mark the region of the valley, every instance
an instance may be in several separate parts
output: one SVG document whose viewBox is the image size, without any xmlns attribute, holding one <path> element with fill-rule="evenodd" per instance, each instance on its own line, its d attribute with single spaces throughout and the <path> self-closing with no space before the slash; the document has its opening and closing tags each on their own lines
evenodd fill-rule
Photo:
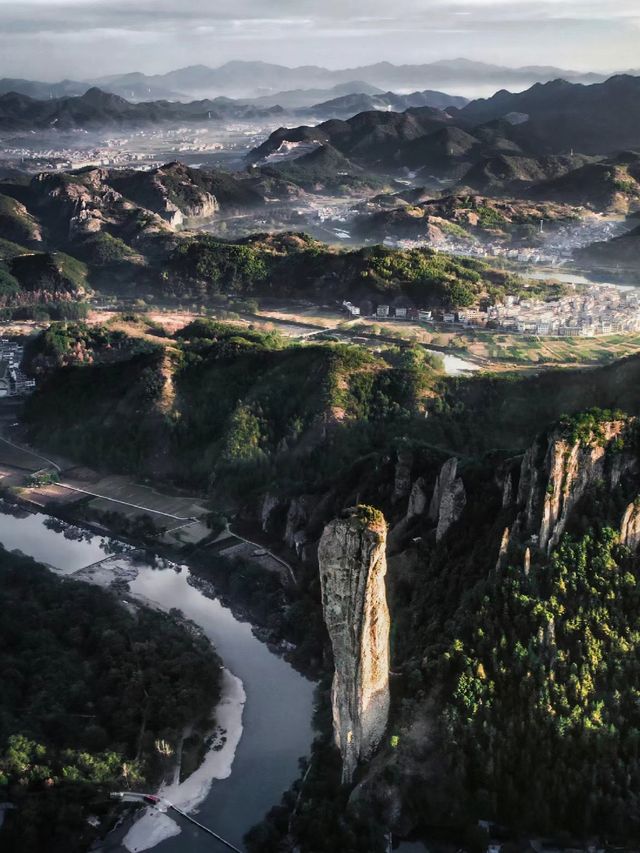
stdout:
<svg viewBox="0 0 640 853">
<path fill-rule="evenodd" d="M 0 842 L 11 853 L 40 853 L 50 834 L 52 851 L 205 851 L 211 838 L 151 800 L 141 809 L 111 797 L 116 791 L 157 793 L 246 853 L 410 853 L 632 852 L 640 842 L 638 802 L 640 519 L 640 112 L 640 77 L 453 61 L 336 69 L 241 63 L 60 81 L 0 79 L 0 573 L 9 619 L 4 648 L 8 690 L 0 702 L 0 803 Z"/>
</svg>

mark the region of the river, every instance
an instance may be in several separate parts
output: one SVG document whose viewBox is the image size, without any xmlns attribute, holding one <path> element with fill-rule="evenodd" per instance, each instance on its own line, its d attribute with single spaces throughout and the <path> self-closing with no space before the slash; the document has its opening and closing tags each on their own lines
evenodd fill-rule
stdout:
<svg viewBox="0 0 640 853">
<path fill-rule="evenodd" d="M 314 684 L 297 673 L 287 662 L 270 652 L 267 646 L 254 637 L 249 624 L 238 621 L 219 600 L 209 598 L 189 583 L 189 569 L 172 565 L 162 568 L 135 561 L 125 555 L 111 558 L 95 576 L 93 580 L 108 579 L 112 565 L 129 571 L 131 595 L 165 610 L 177 608 L 201 627 L 216 648 L 228 670 L 241 682 L 246 695 L 239 738 L 228 777 L 215 779 L 197 810 L 198 820 L 241 848 L 244 834 L 263 817 L 271 807 L 278 804 L 282 794 L 299 775 L 298 758 L 309 754 L 313 735 L 311 726 Z M 69 577 L 111 554 L 109 542 L 88 533 L 83 539 L 74 538 L 74 529 L 64 531 L 63 526 L 45 515 L 16 513 L 0 506 L 0 542 L 9 550 L 17 549 Z M 152 848 L 161 853 L 209 853 L 217 848 L 217 842 L 184 821 L 179 834 L 161 841 Z M 123 831 L 107 840 L 104 850 L 121 851 Z M 145 829 L 137 834 L 136 841 L 146 834 L 146 844 L 151 843 L 153 833 Z M 163 816 L 157 820 L 167 826 L 170 818 Z"/>
<path fill-rule="evenodd" d="M 528 270 L 526 274 L 528 278 L 543 281 L 556 281 L 569 284 L 590 285 L 602 285 L 613 286 L 623 291 L 628 291 L 635 290 L 638 285 L 629 283 L 623 283 L 615 281 L 609 282 L 597 279 L 593 279 L 581 273 L 575 272 L 564 272 L 548 270 Z"/>
</svg>

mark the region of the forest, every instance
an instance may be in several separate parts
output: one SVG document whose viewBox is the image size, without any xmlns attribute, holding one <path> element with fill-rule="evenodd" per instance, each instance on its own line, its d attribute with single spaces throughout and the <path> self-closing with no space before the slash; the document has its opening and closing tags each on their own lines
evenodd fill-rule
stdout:
<svg viewBox="0 0 640 853">
<path fill-rule="evenodd" d="M 109 791 L 157 785 L 186 723 L 211 721 L 220 692 L 221 663 L 208 641 L 173 616 L 123 605 L 115 594 L 87 584 L 60 577 L 26 557 L 0 550 L 0 667 L 3 685 L 0 694 L 0 800 L 13 803 L 0 834 L 0 847 L 8 853 L 73 853 L 86 850 L 98 831 L 86 818 L 109 819 Z"/>
<path fill-rule="evenodd" d="M 163 350 L 84 326 L 53 327 L 36 339 L 26 355 L 33 371 L 44 371 L 47 377 L 25 407 L 24 418 L 34 442 L 91 464 L 101 463 L 116 470 L 148 473 L 159 452 L 164 454 L 166 474 L 181 485 L 205 491 L 215 489 L 232 496 L 256 493 L 269 482 L 286 488 L 318 487 L 351 459 L 383 445 L 384 439 L 409 430 L 429 391 L 441 376 L 439 360 L 418 347 L 401 349 L 392 346 L 375 355 L 362 347 L 331 343 L 292 344 L 279 336 L 231 324 L 198 320 L 176 333 L 177 354 L 172 361 L 172 376 L 176 397 L 172 413 L 159 413 L 157 404 L 165 384 Z"/>
</svg>

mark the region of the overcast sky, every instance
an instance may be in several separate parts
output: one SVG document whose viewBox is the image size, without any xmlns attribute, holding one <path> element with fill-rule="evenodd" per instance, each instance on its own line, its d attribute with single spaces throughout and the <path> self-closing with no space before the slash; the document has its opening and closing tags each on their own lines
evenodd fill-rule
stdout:
<svg viewBox="0 0 640 853">
<path fill-rule="evenodd" d="M 461 56 L 506 65 L 548 64 L 581 70 L 620 70 L 640 66 L 640 0 L 392 0 L 0 0 L 0 75 L 55 80 L 64 77 L 87 80 L 100 75 L 137 70 L 155 74 L 198 62 L 214 66 L 231 59 L 260 59 L 289 65 L 318 64 L 336 68 L 383 61 L 416 63 Z"/>
</svg>

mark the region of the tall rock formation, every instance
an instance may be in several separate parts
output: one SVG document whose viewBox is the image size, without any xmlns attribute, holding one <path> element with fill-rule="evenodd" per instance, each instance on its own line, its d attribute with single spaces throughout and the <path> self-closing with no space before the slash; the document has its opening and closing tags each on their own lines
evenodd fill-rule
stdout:
<svg viewBox="0 0 640 853">
<path fill-rule="evenodd" d="M 429 519 L 436 523 L 436 541 L 440 541 L 448 531 L 452 524 L 459 520 L 466 505 L 466 493 L 462 479 L 457 476 L 457 466 L 459 461 L 455 458 L 451 458 L 443 465 L 436 482 L 429 509 Z"/>
<path fill-rule="evenodd" d="M 332 643 L 335 666 L 332 694 L 334 737 L 343 759 L 343 782 L 350 783 L 359 760 L 368 760 L 381 741 L 387 724 L 389 708 L 389 640 L 390 622 L 385 590 L 386 558 L 386 524 L 382 513 L 369 507 L 358 507 L 348 511 L 345 517 L 330 522 L 324 529 L 318 551 L 324 617 Z"/>
<path fill-rule="evenodd" d="M 416 517 L 422 516 L 428 506 L 428 495 L 426 489 L 426 484 L 423 477 L 419 477 L 412 486 L 409 498 L 406 519 L 410 520 Z"/>
<path fill-rule="evenodd" d="M 637 553 L 640 546 L 640 501 L 636 500 L 628 506 L 622 518 L 620 538 L 622 544 L 627 546 L 633 553 Z"/>
<path fill-rule="evenodd" d="M 394 503 L 408 496 L 411 489 L 411 473 L 414 460 L 412 451 L 407 450 L 399 450 L 395 468 L 394 483 L 394 490 L 392 499 Z"/>
<path fill-rule="evenodd" d="M 536 441 L 526 453 L 522 462 L 517 500 L 520 510 L 515 530 L 521 537 L 536 536 L 538 548 L 548 555 L 557 545 L 577 504 L 589 491 L 597 486 L 612 493 L 618 486 L 623 474 L 637 470 L 636 453 L 626 449 L 625 442 L 632 422 L 625 420 L 610 420 L 598 424 L 598 432 L 589 438 L 574 439 L 568 436 L 566 430 L 560 427 Z M 633 521 L 630 510 L 627 525 Z"/>
</svg>

